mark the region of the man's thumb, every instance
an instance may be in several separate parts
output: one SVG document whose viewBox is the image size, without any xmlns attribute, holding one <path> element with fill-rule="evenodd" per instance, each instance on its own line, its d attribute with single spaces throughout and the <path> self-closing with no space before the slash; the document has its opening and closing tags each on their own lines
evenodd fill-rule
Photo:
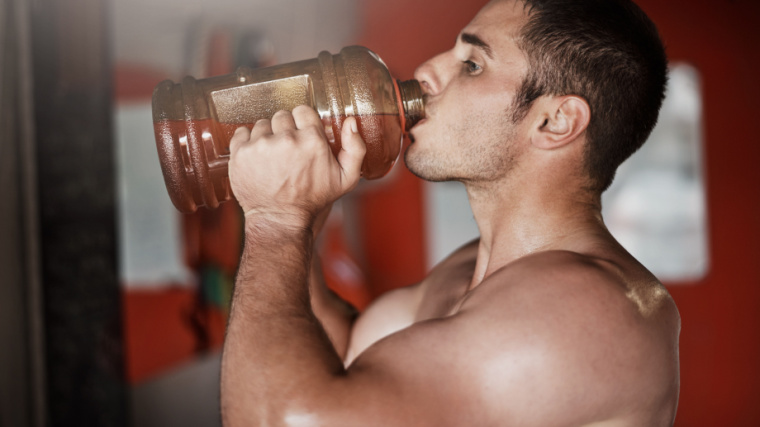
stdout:
<svg viewBox="0 0 760 427">
<path fill-rule="evenodd" d="M 345 191 L 352 189 L 358 182 L 361 175 L 361 167 L 366 151 L 366 145 L 358 131 L 358 127 L 357 120 L 353 117 L 349 117 L 344 121 L 341 136 L 341 150 L 338 154 L 338 159 L 342 172 L 342 185 Z"/>
</svg>

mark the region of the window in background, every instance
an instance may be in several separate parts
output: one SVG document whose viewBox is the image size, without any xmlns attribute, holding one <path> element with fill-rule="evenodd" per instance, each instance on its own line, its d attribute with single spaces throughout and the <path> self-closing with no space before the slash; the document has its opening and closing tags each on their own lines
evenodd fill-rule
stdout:
<svg viewBox="0 0 760 427">
<path fill-rule="evenodd" d="M 155 138 L 151 124 L 153 120 L 150 102 L 121 104 L 114 107 L 115 143 L 118 151 L 119 217 L 119 253 L 120 279 L 124 285 L 130 288 L 151 288 L 163 283 L 173 285 L 194 283 L 190 272 L 184 264 L 179 214 L 168 198 L 156 151 Z"/>
<path fill-rule="evenodd" d="M 620 243 L 661 280 L 667 282 L 688 282 L 700 279 L 706 274 L 708 263 L 706 219 L 706 203 L 703 168 L 702 104 L 698 71 L 690 65 L 676 64 L 671 67 L 667 94 L 658 123 L 647 143 L 619 168 L 615 180 L 610 188 L 603 196 L 603 215 L 610 230 Z"/>
</svg>

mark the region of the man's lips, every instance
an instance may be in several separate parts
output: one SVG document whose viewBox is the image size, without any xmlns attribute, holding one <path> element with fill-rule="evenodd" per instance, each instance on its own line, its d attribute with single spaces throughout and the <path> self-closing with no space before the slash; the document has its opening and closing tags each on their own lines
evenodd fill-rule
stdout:
<svg viewBox="0 0 760 427">
<path fill-rule="evenodd" d="M 424 95 L 425 101 L 425 108 L 424 117 L 421 119 L 410 129 L 408 134 L 411 142 L 413 143 L 416 138 L 413 134 L 418 129 L 425 123 L 426 123 L 431 116 L 432 110 L 432 106 L 429 100 L 428 95 Z"/>
<path fill-rule="evenodd" d="M 427 118 L 423 118 L 418 122 L 409 130 L 408 135 L 411 142 L 414 143 L 415 141 L 415 137 L 414 133 L 423 123 L 427 121 Z"/>
</svg>

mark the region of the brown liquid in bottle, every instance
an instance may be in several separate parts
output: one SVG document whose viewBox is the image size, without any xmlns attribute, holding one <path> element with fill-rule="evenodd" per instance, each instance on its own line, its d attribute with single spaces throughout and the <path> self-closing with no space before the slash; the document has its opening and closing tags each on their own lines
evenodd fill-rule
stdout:
<svg viewBox="0 0 760 427">
<path fill-rule="evenodd" d="M 157 86 L 153 98 L 154 129 L 166 185 L 173 202 L 180 211 L 192 212 L 199 206 L 215 207 L 232 197 L 228 178 L 229 142 L 238 127 L 245 126 L 250 129 L 257 119 L 270 118 L 279 109 L 291 110 L 298 105 L 311 105 L 323 118 L 325 133 L 333 153 L 337 155 L 341 148 L 340 136 L 343 122 L 348 115 L 356 117 L 359 132 L 368 147 L 361 173 L 365 179 L 378 179 L 389 171 L 399 156 L 403 134 L 424 115 L 420 85 L 416 81 L 398 82 L 392 79 L 385 66 L 374 53 L 360 47 L 348 47 L 335 56 L 323 51 L 317 59 L 256 70 L 240 69 L 237 74 L 196 81 L 188 76 L 181 85 L 166 81 Z"/>
<path fill-rule="evenodd" d="M 181 141 L 187 141 L 186 133 L 192 132 L 200 136 L 204 150 L 209 154 L 214 153 L 213 157 L 218 157 L 223 160 L 209 163 L 209 173 L 218 193 L 226 194 L 225 200 L 233 196 L 225 179 L 228 175 L 227 165 L 230 152 L 230 141 L 236 129 L 243 126 L 252 129 L 254 123 L 221 123 L 211 119 L 186 121 L 176 120 L 165 120 L 154 124 L 154 129 L 157 139 L 161 139 L 163 135 L 185 135 L 180 137 L 180 153 L 183 165 L 191 165 L 190 145 Z M 401 147 L 401 140 L 397 146 L 387 144 L 377 132 L 366 132 L 364 123 L 368 121 L 377 122 L 372 124 L 371 128 L 390 128 L 393 133 L 401 132 L 396 130 L 400 125 L 395 115 L 356 116 L 358 131 L 364 136 L 367 150 L 362 168 L 362 176 L 366 179 L 377 179 L 388 173 L 395 163 L 400 153 Z M 323 119 L 329 144 L 333 155 L 337 156 L 341 149 L 340 134 L 336 135 L 332 129 L 335 119 Z M 190 176 L 194 174 L 192 167 L 185 166 L 185 174 Z M 220 137 L 212 138 L 212 133 Z M 341 117 L 341 124 L 345 117 Z"/>
</svg>

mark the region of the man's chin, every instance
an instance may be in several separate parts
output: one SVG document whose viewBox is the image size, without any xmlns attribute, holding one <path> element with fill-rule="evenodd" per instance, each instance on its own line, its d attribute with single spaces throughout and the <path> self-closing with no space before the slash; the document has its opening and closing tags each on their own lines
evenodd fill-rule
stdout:
<svg viewBox="0 0 760 427">
<path fill-rule="evenodd" d="M 425 180 L 427 179 L 424 173 L 420 169 L 419 165 L 415 158 L 414 154 L 410 154 L 414 147 L 414 140 L 411 145 L 407 148 L 404 154 L 404 163 L 408 170 L 414 175 L 421 179 Z"/>
<path fill-rule="evenodd" d="M 414 146 L 410 146 L 404 154 L 404 162 L 407 168 L 412 174 L 421 179 L 432 182 L 440 182 L 453 180 L 452 178 L 442 173 L 442 169 L 432 164 L 428 164 L 416 155 L 410 152 Z"/>
</svg>

